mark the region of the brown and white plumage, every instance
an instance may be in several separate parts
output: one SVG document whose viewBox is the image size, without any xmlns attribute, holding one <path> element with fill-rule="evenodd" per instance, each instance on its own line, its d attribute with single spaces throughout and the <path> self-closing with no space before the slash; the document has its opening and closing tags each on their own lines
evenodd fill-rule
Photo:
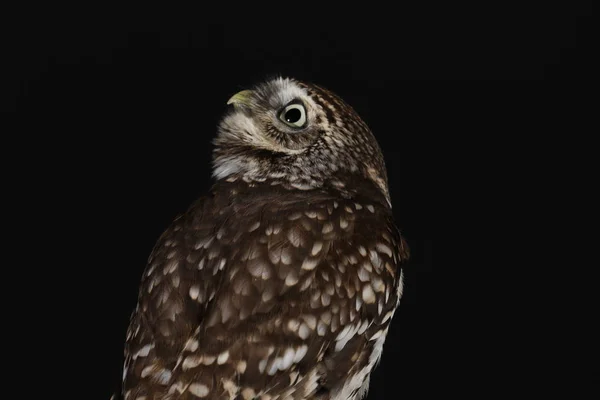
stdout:
<svg viewBox="0 0 600 400">
<path fill-rule="evenodd" d="M 149 259 L 140 288 L 139 299 L 127 333 L 123 379 L 124 400 L 181 399 L 323 399 L 348 400 L 361 399 L 368 389 L 369 375 L 380 356 L 389 325 L 402 293 L 401 263 L 408 258 L 408 249 L 393 221 L 382 155 L 372 134 L 354 111 L 336 96 L 322 88 L 288 79 L 275 79 L 233 97 L 234 108 L 222 119 L 215 143 L 213 174 L 217 180 L 209 195 L 195 202 L 159 239 Z"/>
</svg>

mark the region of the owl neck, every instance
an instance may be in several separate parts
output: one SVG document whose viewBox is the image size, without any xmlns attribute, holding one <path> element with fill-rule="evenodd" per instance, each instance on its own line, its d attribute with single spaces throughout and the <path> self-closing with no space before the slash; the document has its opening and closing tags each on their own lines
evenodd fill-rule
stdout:
<svg viewBox="0 0 600 400">
<path fill-rule="evenodd" d="M 345 163 L 338 165 L 334 163 L 311 163 L 303 162 L 302 158 L 287 154 L 280 154 L 269 151 L 244 147 L 238 148 L 231 146 L 225 151 L 218 147 L 213 154 L 213 176 L 217 181 L 236 182 L 242 182 L 256 184 L 265 183 L 274 187 L 281 187 L 291 190 L 307 191 L 320 189 L 335 190 L 347 197 L 352 197 L 366 188 L 375 188 L 387 206 L 391 208 L 391 204 L 384 167 L 375 168 L 364 162 L 356 162 L 352 159 Z"/>
<path fill-rule="evenodd" d="M 244 202 L 257 197 L 265 197 L 274 196 L 278 198 L 286 196 L 305 200 L 324 197 L 332 199 L 339 198 L 363 200 L 368 199 L 372 202 L 380 203 L 382 207 L 391 208 L 389 197 L 370 179 L 361 177 L 357 175 L 339 174 L 324 180 L 306 179 L 298 179 L 291 181 L 283 178 L 267 177 L 259 177 L 242 173 L 236 173 L 216 181 L 212 191 L 229 191 Z M 251 196 L 245 199 L 244 195 Z"/>
</svg>

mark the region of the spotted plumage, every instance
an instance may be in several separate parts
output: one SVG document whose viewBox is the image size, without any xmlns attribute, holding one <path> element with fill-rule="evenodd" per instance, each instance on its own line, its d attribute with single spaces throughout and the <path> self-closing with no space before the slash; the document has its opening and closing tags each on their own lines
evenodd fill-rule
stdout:
<svg viewBox="0 0 600 400">
<path fill-rule="evenodd" d="M 380 357 L 390 322 L 403 292 L 402 262 L 408 258 L 408 249 L 393 221 L 383 158 L 375 139 L 356 113 L 337 96 L 320 87 L 288 79 L 275 79 L 233 96 L 232 107 L 220 124 L 215 142 L 213 172 L 216 182 L 207 196 L 198 200 L 166 230 L 153 249 L 141 282 L 138 303 L 127 332 L 122 395 L 125 400 L 250 399 L 307 399 L 358 400 L 367 393 L 370 373 Z"/>
</svg>

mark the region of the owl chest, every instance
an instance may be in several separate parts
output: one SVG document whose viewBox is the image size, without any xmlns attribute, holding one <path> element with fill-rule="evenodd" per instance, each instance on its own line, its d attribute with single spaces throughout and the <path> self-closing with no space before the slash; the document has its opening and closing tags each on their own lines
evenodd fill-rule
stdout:
<svg viewBox="0 0 600 400">
<path fill-rule="evenodd" d="M 300 207 L 258 212 L 221 227 L 215 234 L 216 241 L 229 249 L 229 259 L 233 261 L 229 267 L 230 274 L 245 273 L 248 279 L 270 281 L 303 292 L 307 291 L 316 296 L 317 289 L 321 292 L 323 305 L 327 305 L 329 300 L 334 297 L 353 299 L 355 309 L 363 305 L 377 305 L 379 297 L 382 305 L 389 301 L 393 291 L 393 281 L 397 278 L 395 244 L 390 231 L 376 218 L 374 205 L 334 200 L 315 204 L 304 204 Z M 312 298 L 313 304 L 318 299 Z"/>
<path fill-rule="evenodd" d="M 239 205 L 208 234 L 198 239 L 194 245 L 200 254 L 195 259 L 202 274 L 223 277 L 218 279 L 221 285 L 217 290 L 223 297 L 218 308 L 224 311 L 207 325 L 228 321 L 235 315 L 244 320 L 252 315 L 269 313 L 282 308 L 294 315 L 301 309 L 311 311 L 307 327 L 320 336 L 340 335 L 339 347 L 356 334 L 364 334 L 374 321 L 385 322 L 391 317 L 390 312 L 396 302 L 396 280 L 394 245 L 391 234 L 384 222 L 378 219 L 376 208 L 372 204 L 338 200 L 323 202 L 296 202 L 285 207 L 270 204 L 257 207 Z M 292 327 L 300 329 L 301 336 L 309 333 L 301 323 Z M 201 293 L 212 291 L 207 287 Z"/>
</svg>

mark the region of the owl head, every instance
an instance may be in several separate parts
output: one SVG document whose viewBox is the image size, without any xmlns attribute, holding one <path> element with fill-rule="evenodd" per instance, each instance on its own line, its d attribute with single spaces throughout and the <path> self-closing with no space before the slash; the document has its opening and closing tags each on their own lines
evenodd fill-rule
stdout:
<svg viewBox="0 0 600 400">
<path fill-rule="evenodd" d="M 213 175 L 217 180 L 242 178 L 247 181 L 278 181 L 299 189 L 307 190 L 330 185 L 349 189 L 353 178 L 368 179 L 379 189 L 389 202 L 386 171 L 381 150 L 370 130 L 353 109 L 336 95 L 322 87 L 287 78 L 277 78 L 257 85 L 251 89 L 238 92 L 228 102 L 231 106 L 220 122 L 214 143 L 213 164 Z"/>
</svg>

